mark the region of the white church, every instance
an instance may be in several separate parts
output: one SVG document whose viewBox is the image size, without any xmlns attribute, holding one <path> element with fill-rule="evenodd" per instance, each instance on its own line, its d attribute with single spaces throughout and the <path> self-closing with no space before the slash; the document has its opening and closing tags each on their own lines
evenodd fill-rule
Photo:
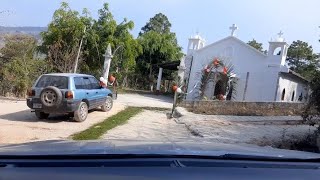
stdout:
<svg viewBox="0 0 320 180">
<path fill-rule="evenodd" d="M 186 100 L 195 100 L 197 91 L 195 89 L 201 78 L 200 73 L 206 65 L 211 62 L 213 58 L 217 57 L 225 61 L 233 66 L 233 78 L 236 79 L 235 90 L 231 100 L 236 101 L 261 102 L 303 102 L 307 101 L 309 89 L 308 84 L 308 80 L 296 73 L 290 70 L 286 64 L 286 59 L 287 51 L 289 46 L 282 37 L 283 33 L 280 31 L 277 38 L 272 39 L 269 43 L 268 53 L 266 54 L 257 50 L 246 43 L 235 37 L 235 33 L 238 28 L 234 23 L 230 28 L 231 35 L 209 45 L 205 45 L 205 40 L 198 34 L 189 39 L 187 54 L 181 61 L 179 75 L 185 81 L 187 94 Z M 218 81 L 210 84 L 207 88 L 205 92 L 208 99 L 216 95 Z"/>
</svg>

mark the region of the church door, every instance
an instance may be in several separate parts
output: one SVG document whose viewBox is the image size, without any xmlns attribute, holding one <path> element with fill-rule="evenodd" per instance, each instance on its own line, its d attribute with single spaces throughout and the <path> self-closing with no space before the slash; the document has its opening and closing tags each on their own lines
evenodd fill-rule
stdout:
<svg viewBox="0 0 320 180">
<path fill-rule="evenodd" d="M 224 88 L 222 80 L 220 80 L 216 83 L 214 91 L 214 96 L 216 97 L 220 94 L 224 95 Z"/>
</svg>

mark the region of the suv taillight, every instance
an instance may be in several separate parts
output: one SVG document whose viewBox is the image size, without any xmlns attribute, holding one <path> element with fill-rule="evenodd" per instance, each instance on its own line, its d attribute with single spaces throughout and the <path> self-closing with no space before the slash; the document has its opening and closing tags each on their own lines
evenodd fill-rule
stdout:
<svg viewBox="0 0 320 180">
<path fill-rule="evenodd" d="M 35 96 L 35 90 L 31 89 L 29 89 L 27 93 L 28 96 L 30 97 Z"/>
<path fill-rule="evenodd" d="M 65 98 L 69 99 L 73 99 L 73 92 L 71 91 L 67 91 L 65 94 Z"/>
</svg>

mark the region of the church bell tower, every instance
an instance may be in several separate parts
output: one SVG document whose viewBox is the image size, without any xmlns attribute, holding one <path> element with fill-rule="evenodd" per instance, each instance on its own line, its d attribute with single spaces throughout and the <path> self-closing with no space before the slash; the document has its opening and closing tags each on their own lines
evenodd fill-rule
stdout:
<svg viewBox="0 0 320 180">
<path fill-rule="evenodd" d="M 279 64 L 284 66 L 286 61 L 287 53 L 289 45 L 285 42 L 285 40 L 282 36 L 283 34 L 281 30 L 278 34 L 278 36 L 274 41 L 273 39 L 269 42 L 269 46 L 268 55 L 270 59 L 271 63 L 275 64 Z"/>
<path fill-rule="evenodd" d="M 189 54 L 196 50 L 203 48 L 205 45 L 205 41 L 199 34 L 198 32 L 195 36 L 191 36 L 189 39 L 188 48 L 187 54 Z"/>
</svg>

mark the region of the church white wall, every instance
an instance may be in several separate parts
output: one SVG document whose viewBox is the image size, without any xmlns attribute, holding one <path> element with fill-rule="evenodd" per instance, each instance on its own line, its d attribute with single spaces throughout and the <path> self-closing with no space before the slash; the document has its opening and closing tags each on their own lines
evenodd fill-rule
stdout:
<svg viewBox="0 0 320 180">
<path fill-rule="evenodd" d="M 234 100 L 239 101 L 243 101 L 246 78 L 247 71 L 249 72 L 249 76 L 247 89 L 244 101 L 274 101 L 275 97 L 278 75 L 279 70 L 280 66 L 269 66 L 268 57 L 257 52 L 253 49 L 246 46 L 244 44 L 233 38 L 229 38 L 214 44 L 208 46 L 204 48 L 194 52 L 193 57 L 193 63 L 191 71 L 189 84 L 188 86 L 188 90 L 192 89 L 195 83 L 199 81 L 201 77 L 200 74 L 201 71 L 205 65 L 211 63 L 214 57 L 218 57 L 223 60 L 227 63 L 230 61 L 233 65 L 238 78 L 237 86 L 236 90 L 237 94 Z M 194 96 L 190 93 L 187 97 L 188 100 L 191 100 Z"/>
<path fill-rule="evenodd" d="M 290 102 L 305 102 L 307 101 L 308 94 L 309 90 L 307 84 L 297 78 L 293 78 L 282 74 L 279 79 L 279 87 L 277 91 L 277 101 Z M 285 90 L 285 93 L 284 100 L 281 99 L 283 90 Z M 302 101 L 297 100 L 302 93 Z M 294 96 L 293 101 L 292 100 L 292 95 L 294 91 Z"/>
<path fill-rule="evenodd" d="M 241 98 L 236 100 L 240 101 L 259 102 L 270 102 L 275 100 L 276 93 L 276 89 L 278 74 L 277 72 L 269 71 L 265 71 L 263 72 L 249 72 L 249 78 L 248 78 L 246 94 L 244 94 L 244 87 L 245 85 L 243 85 L 239 88 L 243 89 L 241 92 L 243 94 L 240 94 L 237 96 Z M 241 81 L 245 84 L 245 79 Z"/>
</svg>

